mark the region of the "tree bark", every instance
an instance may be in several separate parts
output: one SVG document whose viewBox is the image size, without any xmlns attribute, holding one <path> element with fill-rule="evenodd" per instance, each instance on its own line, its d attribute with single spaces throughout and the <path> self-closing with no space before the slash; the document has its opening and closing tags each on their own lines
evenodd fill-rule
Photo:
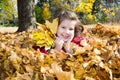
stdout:
<svg viewBox="0 0 120 80">
<path fill-rule="evenodd" d="M 36 19 L 35 18 L 34 3 L 33 0 L 17 0 L 18 10 L 18 25 L 19 27 L 17 31 L 18 32 L 27 31 L 25 30 L 36 28 L 35 23 Z"/>
</svg>

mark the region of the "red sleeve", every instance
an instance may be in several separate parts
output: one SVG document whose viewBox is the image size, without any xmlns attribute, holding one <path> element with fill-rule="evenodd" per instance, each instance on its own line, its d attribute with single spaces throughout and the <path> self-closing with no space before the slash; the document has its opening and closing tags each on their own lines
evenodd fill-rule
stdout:
<svg viewBox="0 0 120 80">
<path fill-rule="evenodd" d="M 33 46 L 33 49 L 38 50 L 43 53 L 46 54 L 47 54 L 51 51 L 49 50 L 45 50 L 45 47 Z"/>
<path fill-rule="evenodd" d="M 74 37 L 71 42 L 75 43 L 80 46 L 82 46 L 81 43 L 82 40 L 86 40 L 86 38 L 82 36 L 78 35 L 79 36 Z"/>
</svg>

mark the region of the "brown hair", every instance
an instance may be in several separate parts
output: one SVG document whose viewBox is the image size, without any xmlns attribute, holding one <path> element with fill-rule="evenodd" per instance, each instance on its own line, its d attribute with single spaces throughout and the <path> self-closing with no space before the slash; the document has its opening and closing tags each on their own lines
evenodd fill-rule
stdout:
<svg viewBox="0 0 120 80">
<path fill-rule="evenodd" d="M 84 28 L 81 23 L 78 17 L 73 11 L 69 10 L 64 10 L 66 11 L 63 11 L 59 14 L 58 19 L 58 27 L 60 25 L 62 21 L 66 19 L 78 21 L 77 22 L 75 26 L 75 32 L 74 30 L 75 36 L 76 36 L 82 32 L 83 32 Z"/>
<path fill-rule="evenodd" d="M 78 21 L 79 20 L 77 16 L 73 11 L 69 10 L 64 10 L 66 11 L 63 11 L 59 14 L 58 19 L 58 25 L 60 25 L 63 20 L 67 19 L 74 20 Z"/>
<path fill-rule="evenodd" d="M 75 35 L 76 36 L 80 34 L 84 31 L 84 28 L 81 22 L 79 22 L 81 21 L 77 22 L 77 24 L 76 24 L 74 33 Z"/>
</svg>

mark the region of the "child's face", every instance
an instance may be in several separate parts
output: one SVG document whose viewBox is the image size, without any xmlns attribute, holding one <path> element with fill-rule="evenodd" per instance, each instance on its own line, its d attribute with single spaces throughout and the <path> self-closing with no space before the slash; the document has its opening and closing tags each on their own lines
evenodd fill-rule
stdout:
<svg viewBox="0 0 120 80">
<path fill-rule="evenodd" d="M 65 21 L 64 19 L 58 27 L 58 29 L 57 33 L 58 37 L 64 40 L 65 41 L 71 41 L 73 38 L 74 37 L 74 33 L 76 21 L 67 19 L 65 19 Z"/>
</svg>

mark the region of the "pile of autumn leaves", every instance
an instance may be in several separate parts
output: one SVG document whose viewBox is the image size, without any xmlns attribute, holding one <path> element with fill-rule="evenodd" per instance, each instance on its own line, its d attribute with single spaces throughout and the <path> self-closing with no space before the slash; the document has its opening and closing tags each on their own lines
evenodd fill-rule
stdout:
<svg viewBox="0 0 120 80">
<path fill-rule="evenodd" d="M 32 47 L 35 43 L 32 38 L 33 38 L 33 33 L 39 30 L 34 30 L 17 33 L 11 34 L 13 33 L 6 33 L 4 34 L 0 33 L 0 80 L 57 80 L 106 80 L 119 80 L 120 78 L 120 30 L 114 30 L 106 28 L 99 24 L 92 28 L 88 29 L 86 33 L 85 32 L 87 39 L 88 37 L 90 43 L 91 49 L 87 49 L 79 48 L 75 45 L 73 43 L 74 48 L 76 48 L 75 54 L 74 55 L 70 55 L 66 53 L 53 50 L 51 50 L 51 53 L 47 55 L 33 49 Z"/>
</svg>

